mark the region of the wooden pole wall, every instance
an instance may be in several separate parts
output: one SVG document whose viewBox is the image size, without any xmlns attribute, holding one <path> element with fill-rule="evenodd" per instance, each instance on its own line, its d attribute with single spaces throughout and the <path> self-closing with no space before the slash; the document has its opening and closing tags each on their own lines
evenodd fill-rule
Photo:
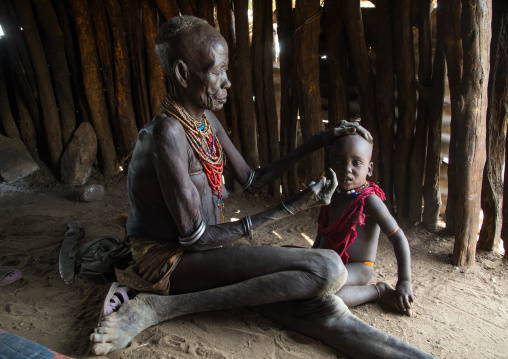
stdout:
<svg viewBox="0 0 508 359">
<path fill-rule="evenodd" d="M 0 2 L 0 22 L 6 34 L 0 47 L 3 82 L 11 87 L 0 103 L 1 132 L 13 137 L 20 136 L 34 158 L 40 157 L 58 173 L 59 159 L 77 125 L 84 121 L 92 122 L 99 143 L 98 164 L 107 175 L 117 174 L 120 163 L 126 166 L 138 132 L 156 114 L 167 91 L 167 82 L 155 54 L 154 41 L 157 29 L 164 21 L 179 14 L 199 15 L 222 32 L 230 49 L 230 66 L 228 72 L 232 85 L 225 110 L 217 114 L 233 141 L 253 168 L 284 155 L 325 127 L 322 120 L 327 114 L 329 127 L 349 118 L 355 106 L 353 92 L 357 92 L 362 123 L 374 134 L 377 178 L 388 197 L 387 206 L 401 221 L 413 224 L 421 221 L 428 230 L 436 230 L 441 203 L 439 177 L 445 72 L 448 80 L 451 102 L 451 137 L 448 172 L 447 230 L 457 235 L 454 263 L 469 265 L 474 261 L 475 223 L 480 201 L 477 178 L 482 178 L 482 145 L 492 155 L 505 146 L 502 134 L 506 129 L 506 103 L 492 98 L 489 104 L 489 129 L 485 123 L 486 83 L 488 72 L 484 44 L 491 41 L 483 26 L 491 23 L 487 13 L 475 13 L 481 21 L 471 22 L 471 9 L 485 9 L 486 0 L 439 0 L 437 38 L 432 42 L 431 0 L 377 0 L 375 9 L 360 9 L 360 1 L 326 0 L 323 9 L 319 0 L 286 0 L 254 3 L 254 18 L 248 18 L 249 0 L 80 0 L 5 0 Z M 499 166 L 504 159 L 490 155 L 484 176 L 483 204 L 485 215 L 480 247 L 490 250 L 499 243 L 500 202 Z M 302 166 L 292 168 L 281 178 L 284 197 L 297 192 L 302 184 L 318 177 L 324 169 L 324 151 L 318 151 Z M 275 109 L 272 33 L 272 7 L 276 5 L 277 30 L 280 47 L 280 118 Z M 497 84 L 506 84 L 506 59 L 496 54 L 491 61 Z M 506 90 L 492 84 L 489 96 L 506 97 Z M 481 35 L 482 50 L 471 38 L 471 34 Z M 276 197 L 280 192 L 278 183 L 270 193 Z M 418 29 L 418 39 L 413 39 L 413 25 Z M 495 35 L 496 42 L 506 41 L 505 37 Z M 248 33 L 254 23 L 253 41 Z"/>
</svg>

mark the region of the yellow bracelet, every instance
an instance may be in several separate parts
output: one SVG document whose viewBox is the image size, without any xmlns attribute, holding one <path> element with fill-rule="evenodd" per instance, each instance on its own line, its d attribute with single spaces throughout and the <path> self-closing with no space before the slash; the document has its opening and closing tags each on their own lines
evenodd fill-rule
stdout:
<svg viewBox="0 0 508 359">
<path fill-rule="evenodd" d="M 388 236 L 389 237 L 390 237 L 396 233 L 400 228 L 398 225 L 397 228 L 390 233 L 386 235 Z"/>
</svg>

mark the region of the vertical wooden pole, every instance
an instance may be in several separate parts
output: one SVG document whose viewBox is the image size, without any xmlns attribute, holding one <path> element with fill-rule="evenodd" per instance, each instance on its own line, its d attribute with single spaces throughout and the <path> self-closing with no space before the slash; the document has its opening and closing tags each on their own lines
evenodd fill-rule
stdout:
<svg viewBox="0 0 508 359">
<path fill-rule="evenodd" d="M 102 76 L 102 82 L 104 86 L 104 94 L 108 107 L 109 118 L 113 120 L 117 118 L 117 102 L 114 75 L 114 64 L 112 48 L 111 27 L 108 21 L 106 13 L 106 9 L 102 0 L 89 0 L 88 2 L 90 11 L 92 18 L 95 31 L 95 39 L 100 62 L 100 73 Z M 115 148 L 120 146 L 122 140 L 114 130 L 112 133 L 116 144 Z"/>
<path fill-rule="evenodd" d="M 58 105 L 58 110 L 62 134 L 62 141 L 65 148 L 71 140 L 72 134 L 76 127 L 76 122 L 74 110 L 74 100 L 72 94 L 71 84 L 64 46 L 64 40 L 62 31 L 59 25 L 57 17 L 50 0 L 39 0 L 33 2 L 33 5 L 40 33 L 45 45 L 45 51 L 53 82 L 56 101 Z"/>
<path fill-rule="evenodd" d="M 360 0 L 348 0 L 342 2 L 343 8 L 343 18 L 345 23 L 349 46 L 351 51 L 352 59 L 352 64 L 355 69 L 359 96 L 360 111 L 362 120 L 361 121 L 362 125 L 370 131 L 374 140 L 374 146 L 372 158 L 374 165 L 374 172 L 372 180 L 377 181 L 379 149 L 378 138 L 378 123 L 377 119 L 376 106 L 374 77 L 366 45 L 360 4 Z"/>
<path fill-rule="evenodd" d="M 20 138 L 20 135 L 12 114 L 11 108 L 9 102 L 9 98 L 7 89 L 6 84 L 6 78 L 4 74 L 2 61 L 0 61 L 0 119 L 1 127 L 7 137 L 14 138 Z M 3 52 L 5 51 L 0 51 L 0 56 Z"/>
<path fill-rule="evenodd" d="M 492 0 L 492 34 L 490 62 L 491 66 L 489 80 L 487 120 L 487 158 L 484 170 L 483 177 L 481 206 L 483 211 L 484 217 L 477 248 L 491 251 L 499 247 L 501 235 L 503 199 L 502 197 L 503 179 L 504 150 L 506 139 L 506 130 L 508 118 L 508 2 L 500 0 Z"/>
<path fill-rule="evenodd" d="M 375 87 L 377 95 L 376 98 L 376 104 L 379 132 L 379 176 L 380 184 L 386 195 L 386 205 L 392 213 L 393 211 L 393 166 L 392 162 L 393 156 L 394 137 L 395 107 L 395 75 L 394 60 L 393 37 L 393 0 L 378 0 L 376 4 L 378 25 L 377 30 L 376 71 Z"/>
<path fill-rule="evenodd" d="M 440 183 L 441 145 L 442 124 L 445 84 L 445 75 L 446 69 L 444 49 L 444 17 L 443 8 L 441 5 L 442 1 L 439 1 L 437 11 L 437 25 L 436 46 L 434 58 L 429 108 L 428 137 L 428 141 L 425 171 L 424 194 L 424 209 L 422 219 L 423 224 L 426 229 L 432 231 L 437 230 L 438 219 L 441 203 Z"/>
<path fill-rule="evenodd" d="M 331 0 L 327 0 L 324 4 L 324 12 L 326 40 L 326 59 L 328 74 L 328 112 L 329 128 L 337 125 L 343 120 L 349 120 L 349 111 L 348 74 L 348 56 L 345 24 L 342 14 L 341 1 Z"/>
<path fill-rule="evenodd" d="M 211 26 L 215 27 L 214 14 L 214 0 L 196 0 L 196 7 L 195 16 L 205 19 Z"/>
<path fill-rule="evenodd" d="M 236 89 L 238 96 L 239 123 L 244 157 L 251 168 L 257 168 L 259 165 L 259 161 L 257 143 L 257 128 L 255 118 L 255 113 L 253 100 L 252 81 L 252 68 L 250 52 L 250 47 L 248 19 L 248 0 L 236 0 L 234 4 L 236 40 L 237 48 L 237 87 Z"/>
<path fill-rule="evenodd" d="M 151 108 L 151 113 L 152 117 L 159 113 L 160 113 L 160 107 L 167 93 L 167 92 L 164 74 L 155 52 L 155 39 L 157 32 L 157 26 L 156 9 L 153 0 L 142 0 L 144 41 L 147 58 L 148 79 Z"/>
<path fill-rule="evenodd" d="M 22 140 L 25 146 L 33 158 L 37 160 L 39 159 L 39 156 L 37 146 L 37 137 L 35 127 L 30 114 L 19 94 L 16 94 L 17 116 L 19 123 L 19 128 Z"/>
<path fill-rule="evenodd" d="M 393 161 L 394 177 L 394 190 L 396 199 L 397 213 L 398 217 L 402 220 L 408 220 L 409 206 L 408 198 L 409 192 L 409 176 L 408 167 L 410 155 L 413 144 L 415 123 L 416 101 L 416 94 L 413 82 L 415 74 L 415 66 L 414 62 L 412 29 L 410 21 L 410 0 L 394 0 L 394 30 L 393 28 L 394 35 L 395 61 L 395 65 L 397 80 L 397 89 L 398 99 L 397 104 L 398 110 L 397 129 L 395 143 L 395 149 Z"/>
<path fill-rule="evenodd" d="M 464 56 L 464 70 L 462 79 L 461 94 L 463 106 L 463 121 L 460 125 L 457 150 L 457 188 L 460 189 L 457 194 L 456 234 L 452 259 L 453 266 L 466 266 L 474 264 L 477 241 L 479 220 L 482 177 L 486 154 L 485 143 L 487 100 L 487 91 L 489 72 L 489 53 L 491 33 L 490 21 L 491 17 L 491 4 L 486 0 L 464 0 L 463 4 L 461 21 Z"/>
<path fill-rule="evenodd" d="M 144 54 L 143 39 L 142 41 L 143 33 L 141 19 L 142 13 L 139 0 L 123 2 L 122 7 L 125 21 L 127 36 L 129 40 L 127 43 L 129 50 L 132 85 L 133 97 L 133 104 L 136 117 L 137 128 L 141 130 L 151 119 L 147 80 L 146 77 L 146 60 Z"/>
<path fill-rule="evenodd" d="M 409 219 L 410 223 L 414 223 L 421 222 L 422 217 L 423 191 L 423 182 L 427 144 L 428 127 L 429 105 L 429 98 L 425 96 L 420 96 L 418 100 L 415 139 L 409 162 Z M 420 84 L 426 87 L 431 87 L 432 59 L 431 28 L 431 0 L 418 0 L 418 43 L 419 53 L 418 80 Z"/>
<path fill-rule="evenodd" d="M 460 87 L 462 80 L 462 71 L 463 57 L 461 27 L 461 0 L 445 0 L 442 4 L 445 16 L 445 24 L 444 39 L 448 78 L 448 83 L 450 91 L 451 114 L 449 156 L 448 171 L 448 188 L 446 212 L 446 228 L 449 233 L 456 234 L 456 215 L 457 211 L 456 202 L 457 193 L 458 189 L 457 184 L 457 161 L 456 156 L 459 127 L 462 125 L 460 91 Z"/>
<path fill-rule="evenodd" d="M 255 105 L 258 121 L 260 133 L 265 134 L 265 140 L 260 142 L 260 149 L 266 150 L 266 164 L 273 162 L 280 158 L 278 126 L 278 122 L 273 83 L 273 20 L 272 6 L 271 2 L 257 2 L 253 4 L 254 23 L 253 46 L 253 59 L 254 63 L 259 65 L 254 67 L 253 77 L 255 92 Z M 275 198 L 280 197 L 280 179 L 275 179 L 270 186 L 272 195 Z"/>
<path fill-rule="evenodd" d="M 298 107 L 294 77 L 294 20 L 292 4 L 292 0 L 276 0 L 277 12 L 278 37 L 281 51 L 279 56 L 280 62 L 281 93 L 280 114 L 280 124 L 281 156 L 283 156 L 297 147 Z M 293 166 L 283 177 L 283 193 L 288 196 L 294 194 L 300 190 L 297 173 L 297 166 Z"/>
<path fill-rule="evenodd" d="M 295 66 L 296 74 L 295 78 L 298 97 L 300 120 L 300 124 L 303 140 L 307 141 L 315 134 L 323 129 L 322 118 L 322 111 L 319 78 L 319 55 L 318 51 L 320 28 L 321 9 L 319 0 L 297 0 L 295 7 Z M 319 177 L 323 171 L 324 165 L 324 150 L 319 150 L 310 155 L 306 160 L 307 174 L 306 183 Z"/>
<path fill-rule="evenodd" d="M 45 132 L 48 146 L 50 163 L 54 170 L 58 169 L 61 155 L 63 151 L 62 134 L 59 119 L 59 115 L 48 65 L 31 6 L 28 0 L 18 0 L 14 2 L 16 10 L 28 47 L 36 75 L 39 94 L 41 102 Z"/>
<path fill-rule="evenodd" d="M 103 169 L 106 175 L 112 175 L 118 172 L 115 149 L 112 135 L 108 120 L 108 113 L 99 71 L 100 68 L 92 26 L 90 22 L 90 16 L 88 12 L 88 6 L 85 0 L 69 0 L 68 3 L 71 7 L 75 22 L 80 52 L 85 91 L 91 113 L 91 120 L 98 140 Z"/>
<path fill-rule="evenodd" d="M 179 10 L 178 5 L 176 0 L 155 0 L 156 5 L 158 9 L 162 12 L 165 19 L 166 20 L 179 15 Z"/>
<path fill-rule="evenodd" d="M 137 130 L 132 102 L 130 67 L 122 13 L 118 0 L 107 0 L 106 5 L 109 22 L 111 27 L 114 64 L 114 73 L 116 101 L 117 107 L 115 112 L 117 117 L 113 119 L 114 129 L 121 141 L 120 154 L 124 158 L 129 156 L 133 151 L 137 138 Z"/>
<path fill-rule="evenodd" d="M 75 110 L 76 122 L 91 122 L 90 108 L 89 110 L 84 90 L 83 79 L 80 62 L 77 57 L 79 50 L 75 50 L 78 43 L 73 24 L 71 26 L 71 17 L 70 10 L 65 1 L 55 1 L 54 4 L 58 19 L 63 33 L 67 63 L 70 71 L 70 75 L 75 101 Z"/>
</svg>

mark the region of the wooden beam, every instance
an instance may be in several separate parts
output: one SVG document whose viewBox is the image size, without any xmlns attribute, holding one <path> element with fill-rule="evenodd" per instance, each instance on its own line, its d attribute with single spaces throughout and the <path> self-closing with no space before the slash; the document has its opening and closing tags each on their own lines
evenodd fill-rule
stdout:
<svg viewBox="0 0 508 359">
<path fill-rule="evenodd" d="M 487 121 L 487 139 L 486 144 L 487 158 L 483 176 L 481 203 L 484 216 L 478 244 L 478 248 L 491 251 L 499 248 L 501 236 L 503 197 L 503 166 L 505 162 L 504 150 L 506 139 L 506 130 L 508 118 L 508 2 L 500 0 L 492 0 L 492 38 L 490 52 L 490 62 L 491 66 L 489 78 Z"/>
<path fill-rule="evenodd" d="M 59 121 L 58 107 L 56 101 L 51 78 L 46 57 L 32 10 L 31 3 L 27 0 L 16 0 L 14 4 L 18 18 L 23 29 L 24 38 L 27 43 L 37 79 L 37 83 L 43 117 L 44 129 L 47 141 L 50 163 L 54 170 L 58 170 L 60 158 L 63 151 L 62 136 L 61 127 Z"/>
<path fill-rule="evenodd" d="M 393 157 L 395 112 L 395 75 L 393 33 L 393 0 L 378 0 L 376 7 L 378 23 L 377 32 L 376 63 L 376 70 L 375 89 L 377 94 L 383 94 L 376 96 L 376 104 L 379 132 L 379 177 L 380 185 L 385 193 L 386 197 L 386 205 L 391 212 L 394 213 L 393 202 L 394 197 L 393 188 L 393 165 L 392 161 Z"/>
<path fill-rule="evenodd" d="M 236 78 L 237 80 L 236 89 L 238 97 L 238 106 L 239 122 L 242 146 L 242 153 L 247 163 L 253 168 L 259 167 L 259 161 L 257 143 L 257 130 L 253 100 L 252 81 L 252 68 L 250 52 L 249 26 L 248 23 L 248 0 L 236 0 L 234 4 L 235 24 L 237 51 L 237 71 Z"/>
<path fill-rule="evenodd" d="M 294 18 L 292 4 L 292 0 L 276 0 L 277 12 L 277 32 L 281 51 L 279 56 L 280 66 L 281 94 L 280 111 L 280 126 L 281 156 L 285 155 L 297 147 L 298 113 L 298 105 L 294 77 Z M 300 189 L 298 181 L 297 166 L 292 166 L 283 177 L 283 194 L 287 196 L 297 193 Z"/>
<path fill-rule="evenodd" d="M 71 7 L 75 22 L 79 46 L 83 77 L 83 81 L 86 95 L 91 113 L 91 120 L 98 140 L 102 163 L 103 170 L 106 175 L 112 175 L 118 172 L 115 149 L 113 139 L 109 122 L 106 101 L 103 92 L 103 88 L 99 72 L 100 68 L 96 47 L 95 39 L 88 9 L 88 5 L 85 0 L 69 0 L 68 3 Z"/>
<path fill-rule="evenodd" d="M 393 32 L 394 36 L 395 61 L 395 65 L 397 81 L 397 90 L 398 98 L 397 105 L 398 109 L 397 130 L 395 138 L 395 149 L 393 161 L 394 179 L 394 190 L 396 199 L 397 215 L 401 220 L 408 220 L 409 208 L 409 176 L 408 165 L 413 144 L 414 138 L 416 103 L 416 94 L 413 82 L 415 75 L 415 64 L 413 46 L 413 38 L 412 29 L 410 21 L 410 0 L 394 0 Z"/>
<path fill-rule="evenodd" d="M 318 49 L 319 45 L 320 23 L 322 13 L 319 0 L 297 0 L 295 7 L 295 54 L 294 52 L 296 74 L 295 79 L 299 106 L 300 124 L 303 140 L 307 141 L 315 134 L 323 129 L 321 100 L 319 78 L 319 56 Z M 322 174 L 324 166 L 324 150 L 318 150 L 312 154 L 305 160 L 307 169 L 306 174 L 306 183 L 317 179 Z"/>
<path fill-rule="evenodd" d="M 463 106 L 463 121 L 460 125 L 458 133 L 457 158 L 457 186 L 458 190 L 456 212 L 456 235 L 452 259 L 452 264 L 458 266 L 469 266 L 474 264 L 478 233 L 482 177 L 486 154 L 485 146 L 487 102 L 487 89 L 490 66 L 489 61 L 489 53 L 491 34 L 491 4 L 485 0 L 463 0 L 461 24 L 464 58 L 464 68 L 461 87 L 461 94 Z"/>
<path fill-rule="evenodd" d="M 440 181 L 441 149 L 442 121 L 445 86 L 445 77 L 446 67 L 444 49 L 444 17 L 443 8 L 440 0 L 437 10 L 437 25 L 436 46 L 433 65 L 432 79 L 430 88 L 428 134 L 428 143 L 425 167 L 424 196 L 424 209 L 422 218 L 422 222 L 426 230 L 435 231 L 437 228 L 441 204 Z"/>
</svg>

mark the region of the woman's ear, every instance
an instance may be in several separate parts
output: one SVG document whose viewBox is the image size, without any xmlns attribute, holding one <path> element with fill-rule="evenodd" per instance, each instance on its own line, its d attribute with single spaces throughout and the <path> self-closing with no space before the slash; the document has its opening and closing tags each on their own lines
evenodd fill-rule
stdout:
<svg viewBox="0 0 508 359">
<path fill-rule="evenodd" d="M 370 162 L 369 165 L 369 170 L 367 176 L 370 177 L 372 176 L 373 172 L 373 162 Z"/>
<path fill-rule="evenodd" d="M 188 81 L 189 73 L 187 65 L 181 60 L 179 60 L 175 62 L 174 67 L 174 71 L 177 82 L 184 88 L 188 87 Z"/>
</svg>

